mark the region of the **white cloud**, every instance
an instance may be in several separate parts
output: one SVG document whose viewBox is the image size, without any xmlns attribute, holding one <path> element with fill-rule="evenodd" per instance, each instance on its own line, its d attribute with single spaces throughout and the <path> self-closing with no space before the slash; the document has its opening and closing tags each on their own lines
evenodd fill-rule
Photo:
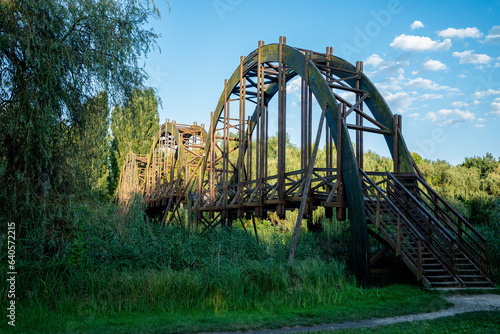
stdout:
<svg viewBox="0 0 500 334">
<path fill-rule="evenodd" d="M 444 97 L 442 94 L 424 94 L 420 96 L 419 95 L 418 99 L 421 100 L 440 99 Z"/>
<path fill-rule="evenodd" d="M 500 95 L 500 90 L 487 89 L 489 90 L 481 91 L 476 91 L 472 96 L 477 99 L 481 98 L 485 96 L 492 95 Z"/>
<path fill-rule="evenodd" d="M 480 104 L 481 102 L 479 100 L 475 100 L 469 103 L 461 101 L 455 101 L 450 104 L 454 107 L 466 107 Z"/>
<path fill-rule="evenodd" d="M 372 66 L 377 67 L 382 63 L 385 61 L 377 54 L 372 54 L 365 60 L 364 65 L 368 65 Z"/>
<path fill-rule="evenodd" d="M 500 44 L 500 26 L 494 26 L 489 32 L 488 34 L 482 42 L 482 43 L 491 44 Z"/>
<path fill-rule="evenodd" d="M 480 128 L 486 127 L 485 126 L 485 124 L 475 124 L 475 127 Z"/>
<path fill-rule="evenodd" d="M 419 71 L 415 71 L 417 70 L 413 71 L 412 70 L 412 75 L 416 75 L 419 74 Z"/>
<path fill-rule="evenodd" d="M 301 83 L 301 79 L 299 78 L 297 78 L 287 83 L 287 94 L 293 94 L 299 96 L 300 94 Z"/>
<path fill-rule="evenodd" d="M 492 59 L 491 57 L 485 54 L 474 54 L 474 50 L 466 50 L 468 51 L 458 52 L 453 52 L 453 56 L 455 57 L 459 57 L 460 59 L 460 64 L 488 64 Z"/>
<path fill-rule="evenodd" d="M 404 69 L 409 65 L 409 61 L 404 58 L 406 57 L 399 57 L 398 59 L 390 60 L 385 60 L 376 54 L 373 54 L 366 59 L 364 63 L 377 68 L 372 72 L 365 72 L 370 76 L 374 76 L 378 74 L 382 74 L 386 77 L 397 77 L 398 80 L 404 80 Z"/>
<path fill-rule="evenodd" d="M 444 90 L 452 92 L 459 92 L 458 88 L 454 88 L 447 86 L 442 86 L 436 83 L 429 79 L 425 79 L 420 77 L 409 81 L 405 86 L 409 88 L 415 89 L 419 89 L 440 90 Z"/>
<path fill-rule="evenodd" d="M 395 108 L 398 113 L 404 113 L 411 104 L 413 100 L 413 98 L 411 98 L 407 92 L 398 92 L 394 94 L 388 93 L 385 96 L 386 101 L 387 101 L 391 108 L 391 109 Z"/>
<path fill-rule="evenodd" d="M 495 63 L 494 68 L 499 68 L 500 67 L 500 63 L 496 62 L 498 63 Z"/>
<path fill-rule="evenodd" d="M 448 50 L 452 46 L 451 39 L 446 39 L 441 42 L 435 41 L 428 37 L 402 34 L 394 39 L 390 46 L 396 49 L 400 49 L 406 51 L 435 51 Z"/>
<path fill-rule="evenodd" d="M 458 74 L 457 77 L 461 78 L 465 78 L 466 76 L 466 75 L 462 73 L 463 74 Z"/>
<path fill-rule="evenodd" d="M 427 60 L 423 65 L 424 69 L 435 71 L 446 70 L 447 68 L 447 66 L 439 61 L 437 60 Z"/>
<path fill-rule="evenodd" d="M 482 32 L 477 28 L 473 27 L 471 28 L 460 29 L 450 28 L 438 32 L 437 35 L 443 38 L 479 38 L 483 36 Z"/>
<path fill-rule="evenodd" d="M 380 90 L 384 91 L 384 96 L 386 91 L 395 91 L 400 90 L 403 88 L 401 80 L 399 80 L 396 78 L 390 77 L 388 77 L 381 81 L 382 82 L 377 83 L 377 88 Z"/>
<path fill-rule="evenodd" d="M 418 118 L 420 114 L 418 113 L 411 113 L 413 114 L 409 114 L 408 117 L 417 118 Z"/>
<path fill-rule="evenodd" d="M 411 30 L 414 30 L 419 28 L 423 28 L 424 26 L 424 24 L 420 21 L 417 20 L 413 22 L 410 27 L 411 27 Z"/>
<path fill-rule="evenodd" d="M 496 98 L 491 104 L 489 110 L 490 110 L 490 114 L 492 114 L 496 116 L 500 116 L 500 98 Z"/>
<path fill-rule="evenodd" d="M 438 122 L 440 125 L 444 125 L 469 121 L 475 120 L 475 114 L 467 110 L 453 109 L 442 109 L 437 112 L 428 112 L 426 116 L 428 120 L 429 119 L 434 122 Z"/>
</svg>

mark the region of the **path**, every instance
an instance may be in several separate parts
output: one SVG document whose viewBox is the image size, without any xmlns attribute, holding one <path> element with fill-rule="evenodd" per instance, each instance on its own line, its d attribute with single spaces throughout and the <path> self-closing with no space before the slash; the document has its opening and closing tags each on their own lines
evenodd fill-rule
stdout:
<svg viewBox="0 0 500 334">
<path fill-rule="evenodd" d="M 426 320 L 430 320 L 444 317 L 448 317 L 463 313 L 479 311 L 485 311 L 500 310 L 500 295 L 488 294 L 482 295 L 458 295 L 444 298 L 455 305 L 451 308 L 436 312 L 420 314 L 415 314 L 385 318 L 366 320 L 355 322 L 349 322 L 317 325 L 313 326 L 303 326 L 287 328 L 288 327 L 272 330 L 267 329 L 255 331 L 235 332 L 228 332 L 210 333 L 213 334 L 271 334 L 295 333 L 344 329 L 381 326 L 399 323 Z"/>
</svg>

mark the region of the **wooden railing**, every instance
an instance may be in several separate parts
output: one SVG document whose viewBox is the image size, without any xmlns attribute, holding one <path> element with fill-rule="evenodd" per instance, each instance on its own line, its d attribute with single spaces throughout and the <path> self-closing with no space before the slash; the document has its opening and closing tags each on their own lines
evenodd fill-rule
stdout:
<svg viewBox="0 0 500 334">
<path fill-rule="evenodd" d="M 433 253 L 450 272 L 455 276 L 457 275 L 456 268 L 456 259 L 457 237 L 452 234 L 448 230 L 421 202 L 415 195 L 411 192 L 395 177 L 390 173 L 386 173 L 387 177 L 387 194 L 390 200 L 399 208 L 404 208 L 405 215 L 424 236 L 425 243 Z"/>
<path fill-rule="evenodd" d="M 375 205 L 365 205 L 368 218 L 396 251 L 397 255 L 401 256 L 403 260 L 420 280 L 425 279 L 423 275 L 423 260 L 422 255 L 426 240 L 425 236 L 410 222 L 406 216 L 388 197 L 385 191 L 376 183 L 363 171 L 361 170 L 365 202 Z"/>
<path fill-rule="evenodd" d="M 464 218 L 454 209 L 421 178 L 415 175 L 415 179 L 417 182 L 417 196 L 423 200 L 419 201 L 441 222 L 445 225 L 448 231 L 456 238 L 458 249 L 464 253 L 477 267 L 484 275 L 486 272 L 486 257 L 485 238 Z"/>
</svg>

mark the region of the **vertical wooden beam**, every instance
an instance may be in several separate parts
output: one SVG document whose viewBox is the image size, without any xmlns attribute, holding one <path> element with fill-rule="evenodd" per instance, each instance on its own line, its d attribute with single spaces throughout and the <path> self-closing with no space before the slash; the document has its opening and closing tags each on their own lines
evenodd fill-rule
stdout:
<svg viewBox="0 0 500 334">
<path fill-rule="evenodd" d="M 401 221 L 401 217 L 398 213 L 397 220 L 397 239 L 396 252 L 396 256 L 401 256 L 401 250 L 402 244 L 401 246 L 402 238 Z"/>
<path fill-rule="evenodd" d="M 319 123 L 315 144 L 309 164 L 304 185 L 301 201 L 298 214 L 296 223 L 293 235 L 291 247 L 289 255 L 289 263 L 293 262 L 297 244 L 300 232 L 301 225 L 305 210 L 311 184 L 312 174 L 313 174 L 314 164 L 320 142 L 322 129 L 325 116 L 328 105 L 325 105 L 322 112 Z"/>
<path fill-rule="evenodd" d="M 210 142 L 211 140 L 210 151 L 210 162 L 209 177 L 210 205 L 212 208 L 215 204 L 214 202 L 215 196 L 215 188 L 214 190 L 215 184 L 215 147 L 216 147 L 215 143 L 216 122 L 214 119 L 214 112 L 211 112 L 211 123 L 210 127 L 211 131 Z M 210 219 L 214 219 L 214 214 L 213 210 L 209 210 Z"/>
<path fill-rule="evenodd" d="M 359 163 L 358 167 L 363 170 L 364 168 L 364 133 L 363 131 L 359 131 Z M 359 77 L 357 81 L 357 85 L 359 90 L 360 89 L 361 83 L 361 75 L 363 72 L 363 63 L 361 60 L 359 63 Z M 363 118 L 360 114 L 359 123 L 359 124 L 362 128 L 363 124 Z M 359 105 L 359 109 L 363 112 L 363 102 Z M 360 97 L 362 96 L 358 95 L 358 99 L 362 98 Z"/>
<path fill-rule="evenodd" d="M 225 102 L 224 106 L 223 123 L 223 157 L 222 161 L 223 161 L 222 181 L 223 199 L 222 204 L 224 208 L 222 212 L 221 218 L 221 222 L 222 226 L 227 226 L 228 212 L 227 208 L 228 202 L 229 164 L 229 120 L 230 116 L 229 111 L 229 95 L 227 87 L 228 83 L 227 79 L 225 79 L 224 88 Z"/>
<path fill-rule="evenodd" d="M 377 199 L 376 216 L 376 227 L 378 231 L 380 229 L 381 221 L 381 202 L 380 193 L 377 189 Z"/>
<path fill-rule="evenodd" d="M 362 168 L 361 164 L 362 154 L 361 149 L 362 143 L 361 145 L 362 137 L 362 131 L 358 129 L 356 129 L 356 137 L 355 141 L 356 147 L 356 159 L 359 167 Z M 359 61 L 357 61 L 356 64 L 356 72 L 358 73 L 358 77 L 356 80 L 356 89 L 360 90 L 360 68 L 361 66 Z M 355 112 L 356 120 L 356 124 L 358 127 L 361 126 L 362 119 L 361 115 L 357 112 Z M 360 93 L 356 93 L 356 104 L 360 99 Z"/>
<path fill-rule="evenodd" d="M 280 35 L 279 44 L 279 62 L 278 85 L 279 89 L 278 104 L 278 181 L 278 200 L 283 201 L 285 198 L 285 180 L 286 158 L 286 72 L 283 63 L 283 39 Z M 285 214 L 285 206 L 282 204 L 278 204 L 277 209 L 277 214 L 280 218 L 284 218 Z"/>
<path fill-rule="evenodd" d="M 420 237 L 418 240 L 418 269 L 419 273 L 418 276 L 418 280 L 422 280 L 423 276 L 423 263 L 422 252 L 423 254 L 422 245 L 422 240 Z"/>
<path fill-rule="evenodd" d="M 309 63 L 310 55 L 309 51 L 305 51 L 305 74 L 302 79 L 301 88 L 302 88 L 301 95 L 301 168 L 304 172 L 303 177 L 305 177 L 305 171 L 307 167 L 308 163 L 309 152 L 308 147 L 308 134 L 309 124 L 308 126 L 309 119 L 308 114 L 310 101 L 309 98 L 309 87 L 308 83 L 309 69 Z"/>
<path fill-rule="evenodd" d="M 247 180 L 251 181 L 252 179 L 252 168 L 253 160 L 252 162 L 253 151 L 253 147 L 251 129 L 251 117 L 249 116 L 248 118 L 247 135 L 248 150 L 247 153 L 247 172 L 248 170 L 247 176 Z"/>
<path fill-rule="evenodd" d="M 342 153 L 342 128 L 346 109 L 346 105 L 342 103 L 338 106 L 339 108 L 337 115 L 337 178 L 337 199 L 336 216 L 337 220 L 342 221 L 346 220 L 346 208 L 342 205 L 344 205 L 344 187 L 342 165 L 343 156 Z"/>
<path fill-rule="evenodd" d="M 256 137 L 256 159 L 255 164 L 256 184 L 255 184 L 257 196 L 257 203 L 260 199 L 261 190 L 260 192 L 262 173 L 260 160 L 262 159 L 261 154 L 261 127 L 264 125 L 261 125 L 263 121 L 262 118 L 263 111 L 261 107 L 262 94 L 261 81 L 261 64 L 260 66 L 261 57 L 262 41 L 259 41 L 258 50 L 257 73 L 257 122 L 256 126 L 257 130 Z M 256 213 L 260 216 L 260 211 L 258 207 L 256 207 Z"/>
<path fill-rule="evenodd" d="M 399 127 L 398 122 L 399 119 L 397 114 L 393 116 L 393 154 L 394 172 L 398 172 L 399 170 L 399 160 L 398 141 L 398 131 Z"/>
</svg>

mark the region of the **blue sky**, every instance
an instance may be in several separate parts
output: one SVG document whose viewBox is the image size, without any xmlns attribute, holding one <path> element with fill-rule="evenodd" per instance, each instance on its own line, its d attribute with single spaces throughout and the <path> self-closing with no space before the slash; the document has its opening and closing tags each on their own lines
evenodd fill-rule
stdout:
<svg viewBox="0 0 500 334">
<path fill-rule="evenodd" d="M 255 49 L 259 40 L 263 40 L 268 44 L 278 42 L 279 36 L 286 36 L 288 45 L 323 52 L 327 46 L 333 47 L 334 54 L 354 64 L 358 60 L 364 61 L 364 71 L 380 90 L 394 113 L 402 114 L 403 120 L 403 133 L 408 149 L 430 160 L 442 159 L 454 164 L 462 163 L 465 157 L 482 156 L 488 152 L 500 158 L 500 1 L 418 1 L 414 0 L 354 1 L 310 1 L 212 0 L 204 1 L 170 0 L 171 14 L 165 0 L 155 0 L 162 14 L 162 19 L 149 24 L 160 36 L 158 42 L 160 50 L 152 51 L 145 61 L 145 68 L 150 77 L 146 84 L 157 89 L 162 102 L 160 117 L 162 122 L 168 118 L 187 125 L 194 122 L 209 124 L 210 112 L 214 109 L 223 89 L 224 82 L 238 66 L 241 55 L 247 55 Z M 367 137 L 364 146 L 383 155 L 389 155 L 385 144 L 378 138 Z M 298 97 L 293 95 L 293 83 L 289 84 L 288 113 L 293 114 Z M 287 123 L 292 141 L 298 143 L 292 115 Z M 274 120 L 270 117 L 271 134 Z"/>
</svg>

